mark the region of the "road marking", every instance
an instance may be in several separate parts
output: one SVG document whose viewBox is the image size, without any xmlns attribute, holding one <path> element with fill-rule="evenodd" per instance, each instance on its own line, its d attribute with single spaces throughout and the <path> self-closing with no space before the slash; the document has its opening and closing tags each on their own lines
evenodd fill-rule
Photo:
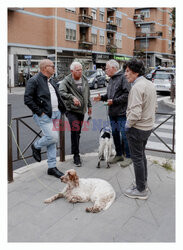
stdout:
<svg viewBox="0 0 183 250">
<path fill-rule="evenodd" d="M 163 143 L 159 142 L 155 142 L 148 140 L 146 147 L 147 150 L 147 148 L 152 149 L 161 150 L 168 151 L 166 150 L 170 151 L 169 150 Z M 171 148 L 172 150 L 172 144 L 165 143 Z M 174 150 L 175 152 L 175 148 L 176 148 L 175 146 Z"/>
<path fill-rule="evenodd" d="M 171 125 L 166 124 L 162 124 L 158 129 L 160 128 L 163 129 L 167 129 L 172 130 L 173 128 L 173 124 Z M 154 126 L 154 128 L 158 126 L 159 126 L 160 123 L 155 123 Z"/>
<path fill-rule="evenodd" d="M 161 138 L 163 138 L 172 139 L 173 135 L 172 133 L 162 132 L 156 131 L 155 129 L 155 133 Z M 152 133 L 151 133 L 150 137 L 157 137 Z"/>
</svg>

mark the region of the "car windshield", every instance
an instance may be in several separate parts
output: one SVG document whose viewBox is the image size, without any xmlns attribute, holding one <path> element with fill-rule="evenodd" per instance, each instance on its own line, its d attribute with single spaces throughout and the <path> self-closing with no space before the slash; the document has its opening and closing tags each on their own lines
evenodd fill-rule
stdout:
<svg viewBox="0 0 183 250">
<path fill-rule="evenodd" d="M 154 79 L 170 79 L 170 75 L 168 74 L 155 74 L 154 77 Z"/>
<path fill-rule="evenodd" d="M 97 72 L 95 71 L 86 71 L 85 74 L 86 77 L 89 77 L 95 74 Z"/>
</svg>

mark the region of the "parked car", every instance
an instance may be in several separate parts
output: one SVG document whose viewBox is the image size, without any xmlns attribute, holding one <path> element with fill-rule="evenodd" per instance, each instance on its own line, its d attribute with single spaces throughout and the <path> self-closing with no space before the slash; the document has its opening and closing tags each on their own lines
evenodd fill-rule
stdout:
<svg viewBox="0 0 183 250">
<path fill-rule="evenodd" d="M 166 72 L 158 72 L 160 71 L 156 72 L 153 76 L 152 81 L 155 85 L 156 89 L 156 91 L 161 92 L 169 92 L 170 94 L 171 88 L 172 79 L 174 79 L 174 74 L 173 74 Z"/>
<path fill-rule="evenodd" d="M 149 80 L 152 80 L 155 74 L 158 73 L 165 72 L 175 74 L 175 68 L 171 67 L 164 67 L 158 66 L 158 67 L 151 69 L 151 70 L 148 74 L 147 73 L 145 77 Z"/>
<path fill-rule="evenodd" d="M 106 81 L 106 75 L 104 71 L 100 69 L 101 70 L 89 70 L 85 72 L 85 76 L 86 76 L 88 80 L 89 86 L 91 88 L 97 89 L 98 87 L 102 87 L 106 86 L 107 82 Z"/>
</svg>

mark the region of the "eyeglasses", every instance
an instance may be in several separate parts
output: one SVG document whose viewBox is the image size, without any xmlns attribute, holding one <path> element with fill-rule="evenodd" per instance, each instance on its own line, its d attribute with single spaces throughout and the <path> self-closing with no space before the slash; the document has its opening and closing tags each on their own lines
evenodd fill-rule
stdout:
<svg viewBox="0 0 183 250">
<path fill-rule="evenodd" d="M 47 65 L 45 66 L 55 68 L 55 66 L 53 65 Z"/>
</svg>

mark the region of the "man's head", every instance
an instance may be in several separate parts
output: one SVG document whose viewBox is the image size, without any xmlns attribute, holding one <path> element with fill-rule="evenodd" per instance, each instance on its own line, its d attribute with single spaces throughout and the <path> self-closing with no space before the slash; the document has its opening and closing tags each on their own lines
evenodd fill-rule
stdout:
<svg viewBox="0 0 183 250">
<path fill-rule="evenodd" d="M 142 76 L 145 74 L 145 68 L 143 62 L 140 60 L 134 59 L 132 59 L 126 63 L 124 67 L 125 72 L 125 76 L 126 76 L 128 82 L 131 83 L 135 81 L 137 77 Z"/>
<path fill-rule="evenodd" d="M 74 80 L 79 80 L 82 76 L 82 67 L 81 63 L 77 62 L 72 62 L 72 64 L 70 66 L 71 73 Z"/>
<path fill-rule="evenodd" d="M 44 59 L 40 62 L 39 66 L 41 73 L 48 77 L 49 79 L 55 72 L 55 67 L 52 61 L 48 59 Z"/>
<path fill-rule="evenodd" d="M 105 70 L 107 75 L 110 77 L 111 77 L 119 70 L 119 66 L 118 62 L 112 59 L 113 60 L 109 60 L 106 64 L 106 70 Z"/>
</svg>

